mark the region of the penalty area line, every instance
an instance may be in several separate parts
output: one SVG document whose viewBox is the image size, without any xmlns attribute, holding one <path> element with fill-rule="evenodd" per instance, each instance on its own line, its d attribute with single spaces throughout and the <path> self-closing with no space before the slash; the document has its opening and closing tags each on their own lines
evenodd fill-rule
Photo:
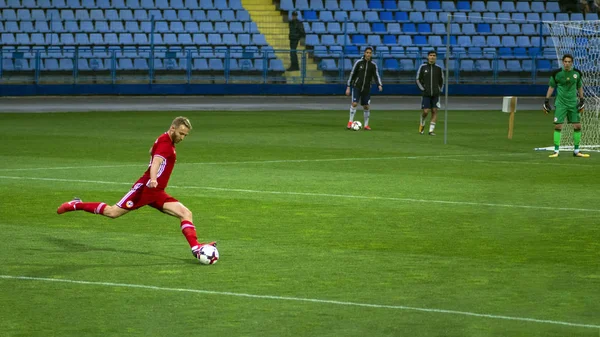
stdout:
<svg viewBox="0 0 600 337">
<path fill-rule="evenodd" d="M 521 321 L 534 323 L 545 324 L 559 325 L 585 328 L 600 329 L 600 325 L 578 323 L 522 317 L 487 314 L 463 311 L 414 307 L 397 305 L 387 305 L 352 302 L 307 298 L 269 295 L 261 295 L 242 293 L 214 291 L 196 289 L 174 288 L 135 284 L 104 282 L 98 282 L 62 279 L 21 276 L 5 275 L 0 275 L 0 279 L 29 281 L 50 282 L 85 285 L 109 287 L 132 288 L 158 291 L 173 292 L 181 292 L 212 295 L 231 296 L 258 299 L 305 302 L 346 306 L 364 307 L 368 308 L 387 309 L 410 311 L 468 316 L 501 320 Z"/>
</svg>

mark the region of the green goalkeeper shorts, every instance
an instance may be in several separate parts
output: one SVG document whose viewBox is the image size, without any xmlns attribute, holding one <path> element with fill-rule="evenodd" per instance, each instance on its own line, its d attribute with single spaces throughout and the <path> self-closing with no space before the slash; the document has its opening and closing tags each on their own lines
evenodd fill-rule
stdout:
<svg viewBox="0 0 600 337">
<path fill-rule="evenodd" d="M 554 124 L 563 124 L 566 116 L 568 123 L 580 123 L 580 114 L 577 109 L 577 106 L 568 107 L 560 106 L 556 106 L 554 114 Z"/>
</svg>

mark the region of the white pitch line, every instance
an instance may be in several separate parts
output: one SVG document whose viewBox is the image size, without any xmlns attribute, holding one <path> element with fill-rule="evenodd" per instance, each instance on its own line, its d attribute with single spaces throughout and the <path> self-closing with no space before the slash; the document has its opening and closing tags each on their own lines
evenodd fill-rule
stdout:
<svg viewBox="0 0 600 337">
<path fill-rule="evenodd" d="M 577 323 L 521 317 L 499 315 L 485 314 L 463 311 L 414 307 L 397 305 L 386 305 L 330 300 L 268 295 L 259 295 L 243 293 L 214 291 L 197 289 L 175 288 L 133 284 L 105 282 L 98 282 L 62 279 L 21 276 L 4 275 L 0 275 L 0 279 L 13 280 L 21 280 L 51 282 L 112 287 L 121 287 L 173 292 L 182 292 L 212 295 L 218 295 L 240 297 L 259 299 L 265 299 L 285 301 L 294 301 L 327 304 L 385 309 L 391 309 L 435 313 L 450 314 L 504 320 L 522 321 L 535 323 L 559 325 L 596 329 L 600 329 L 600 325 Z"/>
<path fill-rule="evenodd" d="M 249 164 L 289 163 L 325 162 L 346 161 L 362 161 L 385 160 L 408 159 L 440 159 L 458 157 L 471 157 L 492 156 L 491 154 L 487 155 L 483 154 L 471 155 L 458 155 L 446 155 L 424 156 L 406 156 L 384 157 L 358 158 L 340 158 L 318 159 L 279 160 L 249 161 L 217 162 L 203 162 L 179 163 L 176 165 L 226 165 Z M 15 168 L 2 168 L 0 171 L 28 171 L 51 170 L 85 169 L 102 168 L 140 167 L 144 167 L 148 165 L 147 163 L 141 163 L 139 164 L 113 165 L 72 166 L 56 167 Z M 505 154 L 507 156 L 524 155 L 522 154 Z"/>
<path fill-rule="evenodd" d="M 573 211 L 596 212 L 600 212 L 600 209 L 578 208 L 544 206 L 486 203 L 462 201 L 452 201 L 428 199 L 401 198 L 393 197 L 366 196 L 337 194 L 302 192 L 288 192 L 244 189 L 209 187 L 195 186 L 178 186 L 170 185 L 169 188 L 186 189 L 195 189 L 216 191 L 250 193 L 263 194 L 286 195 L 306 196 L 315 197 L 327 197 L 353 199 L 374 200 L 378 200 L 419 203 L 432 203 L 454 205 L 485 206 L 490 207 L 515 208 L 531 209 L 555 211 Z M 28 177 L 4 176 L 0 176 L 0 179 L 29 180 L 50 181 L 81 183 L 110 184 L 111 185 L 127 185 L 131 187 L 132 183 L 117 182 L 90 180 Z"/>
</svg>

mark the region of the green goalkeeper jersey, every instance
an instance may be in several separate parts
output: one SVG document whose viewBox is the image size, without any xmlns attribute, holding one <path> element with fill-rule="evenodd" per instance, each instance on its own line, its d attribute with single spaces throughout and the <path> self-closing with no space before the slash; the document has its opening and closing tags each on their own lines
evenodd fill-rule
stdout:
<svg viewBox="0 0 600 337">
<path fill-rule="evenodd" d="M 578 98 L 578 89 L 582 87 L 582 75 L 580 71 L 574 68 L 569 71 L 562 69 L 556 70 L 552 75 L 549 82 L 549 86 L 557 89 L 555 104 L 556 106 L 571 107 L 577 106 Z"/>
</svg>

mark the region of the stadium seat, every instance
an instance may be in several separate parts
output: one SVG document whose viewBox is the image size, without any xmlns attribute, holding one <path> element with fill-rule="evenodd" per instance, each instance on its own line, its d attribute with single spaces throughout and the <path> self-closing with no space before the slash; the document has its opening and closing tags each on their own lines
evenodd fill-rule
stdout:
<svg viewBox="0 0 600 337">
<path fill-rule="evenodd" d="M 559 13 L 560 11 L 559 2 L 549 1 L 547 2 L 546 3 L 546 12 L 555 13 Z"/>
<path fill-rule="evenodd" d="M 487 11 L 492 12 L 501 12 L 502 10 L 498 1 L 487 1 Z"/>
<path fill-rule="evenodd" d="M 401 59 L 400 61 L 399 68 L 400 70 L 405 71 L 413 71 L 417 70 L 415 68 L 414 61 L 411 59 Z"/>
<path fill-rule="evenodd" d="M 458 1 L 456 5 L 456 9 L 459 11 L 463 12 L 467 12 L 471 10 L 471 5 L 470 1 Z"/>
</svg>

